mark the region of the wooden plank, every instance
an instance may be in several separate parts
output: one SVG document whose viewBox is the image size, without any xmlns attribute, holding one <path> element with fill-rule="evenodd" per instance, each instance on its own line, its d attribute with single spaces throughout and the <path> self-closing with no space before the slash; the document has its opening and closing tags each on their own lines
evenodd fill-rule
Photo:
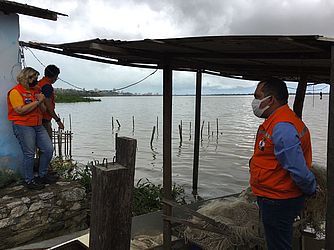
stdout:
<svg viewBox="0 0 334 250">
<path fill-rule="evenodd" d="M 331 64 L 331 71 L 330 78 L 331 82 L 329 98 L 329 106 L 328 127 L 327 150 L 327 202 L 326 225 L 326 249 L 334 249 L 334 189 L 334 47 L 333 45 L 331 53 L 332 57 Z"/>
<path fill-rule="evenodd" d="M 172 148 L 171 138 L 172 134 L 172 71 L 169 65 L 165 65 L 163 71 L 163 197 L 167 199 L 172 199 L 171 191 L 172 193 L 172 154 L 171 156 Z M 171 225 L 170 221 L 164 220 L 163 223 L 163 244 L 165 250 L 171 250 Z M 163 214 L 166 216 L 172 216 L 172 207 L 167 204 L 163 204 Z"/>
<path fill-rule="evenodd" d="M 298 117 L 302 119 L 302 115 L 303 107 L 305 96 L 307 85 L 307 77 L 308 76 L 305 75 L 301 76 L 297 89 L 293 106 L 293 111 L 296 113 Z"/>
<path fill-rule="evenodd" d="M 134 182 L 135 159 L 136 153 L 136 147 L 137 143 L 135 139 L 123 137 L 116 137 L 116 143 L 117 147 L 115 164 L 101 164 L 92 168 L 92 188 L 90 240 L 90 249 L 103 250 L 110 250 L 108 249 L 119 250 L 130 249 L 132 212 L 132 206 Z"/>
<path fill-rule="evenodd" d="M 201 100 L 202 80 L 202 73 L 201 71 L 197 71 L 196 76 L 196 95 L 195 116 L 195 129 L 194 148 L 193 169 L 193 177 L 192 192 L 193 196 L 198 194 L 197 188 L 198 190 L 198 176 L 199 156 L 199 149 L 200 133 L 200 129 L 201 109 Z"/>
</svg>

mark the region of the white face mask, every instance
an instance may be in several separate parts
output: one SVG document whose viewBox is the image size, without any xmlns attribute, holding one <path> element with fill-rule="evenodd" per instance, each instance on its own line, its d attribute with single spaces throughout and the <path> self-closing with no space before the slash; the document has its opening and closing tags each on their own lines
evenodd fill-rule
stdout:
<svg viewBox="0 0 334 250">
<path fill-rule="evenodd" d="M 255 98 L 252 102 L 252 107 L 254 115 L 260 118 L 261 118 L 261 117 L 265 110 L 266 110 L 270 107 L 268 106 L 267 106 L 261 109 L 260 106 L 262 102 L 266 100 L 270 97 L 272 96 L 268 96 L 262 99 L 263 100 L 257 99 Z"/>
</svg>

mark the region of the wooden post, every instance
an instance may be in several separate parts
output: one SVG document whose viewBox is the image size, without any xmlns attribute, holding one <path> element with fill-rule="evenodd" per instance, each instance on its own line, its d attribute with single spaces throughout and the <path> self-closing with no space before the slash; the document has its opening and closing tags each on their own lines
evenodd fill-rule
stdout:
<svg viewBox="0 0 334 250">
<path fill-rule="evenodd" d="M 300 81 L 299 81 L 296 93 L 294 102 L 293 107 L 294 112 L 296 113 L 299 118 L 302 118 L 302 113 L 305 96 L 307 85 L 307 76 L 304 75 L 300 77 Z"/>
<path fill-rule="evenodd" d="M 70 132 L 72 129 L 72 125 L 71 114 L 69 114 L 69 120 Z"/>
<path fill-rule="evenodd" d="M 172 157 L 171 153 L 172 149 L 171 139 L 172 133 L 172 70 L 169 65 L 165 65 L 163 71 L 163 197 L 166 199 L 171 200 L 172 196 L 171 194 L 172 190 Z M 163 246 L 164 250 L 171 250 L 171 222 L 167 220 L 163 220 Z M 163 214 L 166 216 L 172 216 L 172 207 L 167 204 L 163 204 Z"/>
<path fill-rule="evenodd" d="M 201 131 L 200 138 L 201 136 L 201 141 L 203 141 L 203 133 L 204 125 L 205 121 L 202 121 Z"/>
<path fill-rule="evenodd" d="M 189 140 L 191 140 L 191 122 L 190 120 L 189 131 Z"/>
<path fill-rule="evenodd" d="M 179 124 L 178 128 L 179 126 L 179 130 L 180 142 L 180 146 L 182 143 L 182 125 Z"/>
<path fill-rule="evenodd" d="M 334 249 L 334 236 L 333 238 L 334 232 L 334 46 L 332 46 L 331 51 L 331 60 L 330 83 L 329 108 L 328 126 L 327 149 L 327 203 L 326 224 L 326 240 L 325 249 Z"/>
<path fill-rule="evenodd" d="M 135 128 L 135 119 L 133 115 L 132 117 L 132 126 L 133 124 L 132 128 L 133 127 L 132 131 L 134 132 Z"/>
<path fill-rule="evenodd" d="M 121 125 L 119 121 L 118 120 L 117 118 L 116 121 L 118 125 L 118 130 L 121 126 Z"/>
<path fill-rule="evenodd" d="M 155 126 L 153 126 L 151 137 L 150 144 L 151 148 L 153 148 L 153 142 L 155 131 Z"/>
<path fill-rule="evenodd" d="M 197 190 L 198 186 L 198 175 L 199 155 L 199 145 L 200 137 L 199 139 L 200 133 L 200 126 L 201 106 L 201 98 L 202 78 L 202 73 L 201 71 L 197 71 L 196 76 L 196 96 L 195 117 L 195 128 L 194 149 L 193 170 L 193 179 L 192 192 L 193 196 L 198 194 Z"/>
<path fill-rule="evenodd" d="M 216 125 L 217 135 L 217 139 L 218 141 L 219 133 L 219 129 L 218 118 L 216 118 Z"/>
<path fill-rule="evenodd" d="M 156 122 L 156 126 L 157 138 L 159 135 L 159 126 L 158 117 L 157 115 Z"/>
<path fill-rule="evenodd" d="M 90 233 L 90 239 L 89 248 L 93 250 L 121 250 L 130 249 L 131 233 L 132 207 L 134 181 L 136 146 L 137 142 L 135 139 L 124 137 L 117 137 L 116 140 L 117 149 L 116 154 L 116 163 L 107 165 L 103 164 L 92 167 L 92 189 Z"/>
<path fill-rule="evenodd" d="M 210 137 L 210 122 L 208 120 L 208 129 L 207 127 L 208 131 L 208 137 Z"/>
<path fill-rule="evenodd" d="M 70 135 L 69 133 L 70 138 L 69 151 L 70 149 L 69 154 L 71 159 L 72 157 L 72 133 L 70 129 Z"/>
<path fill-rule="evenodd" d="M 113 131 L 114 129 L 114 118 L 112 116 L 111 125 Z"/>
<path fill-rule="evenodd" d="M 58 153 L 60 158 L 62 158 L 62 131 L 60 130 L 58 130 Z"/>
</svg>

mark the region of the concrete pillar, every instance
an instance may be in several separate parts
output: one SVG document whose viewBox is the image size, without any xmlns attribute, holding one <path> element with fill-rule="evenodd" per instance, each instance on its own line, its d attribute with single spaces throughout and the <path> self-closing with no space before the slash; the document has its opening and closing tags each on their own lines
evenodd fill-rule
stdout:
<svg viewBox="0 0 334 250">
<path fill-rule="evenodd" d="M 11 14 L 7 15 L 0 11 L 0 169 L 9 168 L 22 172 L 22 152 L 19 144 L 13 133 L 11 122 L 8 121 L 7 116 L 7 93 L 16 83 L 16 76 L 21 69 L 19 47 L 18 43 L 19 35 L 19 16 L 16 14 Z"/>
</svg>

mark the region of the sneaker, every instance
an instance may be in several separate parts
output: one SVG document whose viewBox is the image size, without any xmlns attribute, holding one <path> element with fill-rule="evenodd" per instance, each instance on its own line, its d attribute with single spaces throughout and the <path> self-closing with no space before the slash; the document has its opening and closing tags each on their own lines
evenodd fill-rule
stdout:
<svg viewBox="0 0 334 250">
<path fill-rule="evenodd" d="M 33 180 L 34 181 L 32 181 L 29 183 L 25 182 L 24 185 L 26 187 L 29 189 L 34 190 L 40 190 L 44 188 L 45 186 L 44 184 L 40 183 L 38 183 Z"/>
<path fill-rule="evenodd" d="M 53 184 L 57 182 L 57 179 L 54 178 L 48 175 L 41 177 L 36 177 L 36 182 L 42 184 Z"/>
</svg>

